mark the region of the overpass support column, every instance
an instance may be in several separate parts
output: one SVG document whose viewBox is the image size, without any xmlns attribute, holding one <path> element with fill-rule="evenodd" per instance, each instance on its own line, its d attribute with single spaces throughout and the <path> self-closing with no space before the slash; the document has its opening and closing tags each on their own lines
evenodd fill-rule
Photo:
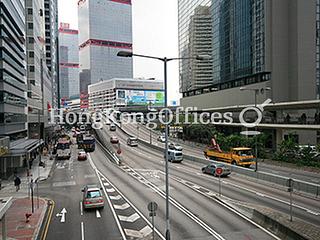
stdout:
<svg viewBox="0 0 320 240">
<path fill-rule="evenodd" d="M 275 141 L 276 139 L 275 144 L 276 150 L 278 150 L 279 145 L 284 139 L 284 134 L 282 129 L 276 129 L 276 137 Z"/>
</svg>

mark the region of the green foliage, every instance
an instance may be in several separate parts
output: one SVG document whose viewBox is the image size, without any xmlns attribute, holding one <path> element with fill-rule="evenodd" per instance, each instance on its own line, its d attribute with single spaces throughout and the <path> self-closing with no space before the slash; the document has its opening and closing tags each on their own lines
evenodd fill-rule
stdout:
<svg viewBox="0 0 320 240">
<path fill-rule="evenodd" d="M 275 153 L 274 158 L 275 160 L 293 163 L 298 165 L 299 166 L 305 166 L 320 167 L 320 162 L 312 151 L 312 149 L 308 147 L 303 147 L 305 148 L 300 149 L 298 144 L 294 141 L 293 135 L 289 135 L 288 139 L 282 141 L 279 145 L 279 150 Z"/>
</svg>

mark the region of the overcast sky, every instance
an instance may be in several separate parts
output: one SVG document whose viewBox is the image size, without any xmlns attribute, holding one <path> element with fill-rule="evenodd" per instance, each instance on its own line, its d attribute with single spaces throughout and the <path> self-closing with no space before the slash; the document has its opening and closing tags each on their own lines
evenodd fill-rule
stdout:
<svg viewBox="0 0 320 240">
<path fill-rule="evenodd" d="M 132 0 L 133 4 L 133 48 L 135 53 L 163 57 L 178 57 L 178 13 L 177 0 Z M 139 77 L 163 79 L 163 66 L 162 62 L 154 60 L 138 58 L 134 58 L 134 77 Z M 77 4 L 78 0 L 58 0 L 59 8 L 59 22 L 66 22 L 71 24 L 71 28 L 78 29 L 77 10 Z M 179 86 L 178 61 L 169 62 L 168 69 L 168 94 L 169 100 L 176 100 L 180 99 Z"/>
</svg>

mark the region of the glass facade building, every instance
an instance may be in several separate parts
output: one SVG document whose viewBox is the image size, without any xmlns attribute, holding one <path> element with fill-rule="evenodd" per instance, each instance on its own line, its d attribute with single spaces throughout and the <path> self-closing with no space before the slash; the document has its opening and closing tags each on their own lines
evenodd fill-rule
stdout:
<svg viewBox="0 0 320 240">
<path fill-rule="evenodd" d="M 209 54 L 212 58 L 212 62 L 197 62 L 196 65 L 206 65 L 211 67 L 211 72 L 207 72 L 205 81 L 201 84 L 192 84 L 198 81 L 194 72 L 196 68 L 191 65 L 192 60 L 182 60 L 180 63 L 180 91 L 187 94 L 191 90 L 193 95 L 197 89 L 202 90 L 199 93 L 207 92 L 217 88 L 220 90 L 239 86 L 249 84 L 256 81 L 268 80 L 268 76 L 264 76 L 265 72 L 265 27 L 264 10 L 265 0 L 201 0 L 195 1 L 183 0 L 179 0 L 179 39 L 180 57 L 194 57 L 194 53 L 197 53 L 197 46 L 192 42 L 190 37 L 195 35 L 199 39 L 206 39 L 207 43 L 209 52 L 204 54 Z M 196 32 L 195 28 L 191 26 L 198 9 L 205 6 L 210 10 L 210 17 L 206 17 L 206 22 L 211 24 L 211 28 L 205 30 L 209 35 L 204 38 L 202 33 Z M 253 79 L 249 78 L 262 74 L 262 77 Z M 202 70 L 202 73 L 206 72 Z"/>
<path fill-rule="evenodd" d="M 81 0 L 78 4 L 79 21 L 80 67 L 80 86 L 81 92 L 86 93 L 89 85 L 100 81 L 101 79 L 105 80 L 117 77 L 132 78 L 133 72 L 133 63 L 131 58 L 123 58 L 117 57 L 117 52 L 123 50 L 132 51 L 132 9 L 131 0 L 106 0 L 102 1 L 94 0 L 87 1 Z"/>
<path fill-rule="evenodd" d="M 1 22 L 0 35 L 1 40 L 0 43 L 0 135 L 5 136 L 9 136 L 11 140 L 13 140 L 26 137 L 27 133 L 27 120 L 26 109 L 27 103 L 26 60 L 26 49 L 25 42 L 26 38 L 25 31 L 25 0 L 1 0 L 0 9 L 0 18 Z"/>
<path fill-rule="evenodd" d="M 196 9 L 199 10 L 199 8 L 204 7 L 211 8 L 211 0 L 178 0 L 178 15 L 179 23 L 178 21 L 179 41 L 179 55 L 183 58 L 187 58 L 191 56 L 199 50 L 197 43 L 198 40 L 198 44 L 201 40 L 202 42 L 206 41 L 206 47 L 211 49 L 212 36 L 210 34 L 206 36 L 196 36 L 196 30 L 203 28 L 201 34 L 205 34 L 203 31 L 211 31 L 211 14 L 200 14 L 196 14 Z M 179 62 L 180 68 L 179 74 L 180 76 L 180 92 L 185 92 L 195 88 L 195 84 L 196 80 L 194 80 L 195 73 L 195 69 L 199 66 L 199 61 L 187 59 L 184 59 Z M 202 81 L 202 84 L 206 85 L 212 83 L 212 72 L 209 71 L 204 78 L 206 82 Z M 210 68 L 210 62 L 205 65 Z M 202 22 L 197 24 L 197 19 Z M 197 46 L 197 49 L 194 47 Z"/>
<path fill-rule="evenodd" d="M 60 95 L 61 99 L 67 100 L 69 99 L 80 98 L 79 73 L 79 58 L 78 35 L 78 30 L 70 29 L 69 24 L 61 23 L 59 30 L 59 75 Z"/>
</svg>

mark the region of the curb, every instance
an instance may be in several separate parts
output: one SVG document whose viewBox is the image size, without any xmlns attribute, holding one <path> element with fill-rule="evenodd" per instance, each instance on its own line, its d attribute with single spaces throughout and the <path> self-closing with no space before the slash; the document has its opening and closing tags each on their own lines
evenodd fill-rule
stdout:
<svg viewBox="0 0 320 240">
<path fill-rule="evenodd" d="M 48 200 L 46 199 L 41 198 L 45 201 L 45 211 L 42 212 L 40 218 L 39 217 L 39 222 L 40 222 L 38 227 L 37 227 L 36 231 L 33 236 L 33 239 L 38 239 L 39 233 L 41 228 L 42 228 L 44 217 L 47 213 L 48 209 Z"/>
</svg>

